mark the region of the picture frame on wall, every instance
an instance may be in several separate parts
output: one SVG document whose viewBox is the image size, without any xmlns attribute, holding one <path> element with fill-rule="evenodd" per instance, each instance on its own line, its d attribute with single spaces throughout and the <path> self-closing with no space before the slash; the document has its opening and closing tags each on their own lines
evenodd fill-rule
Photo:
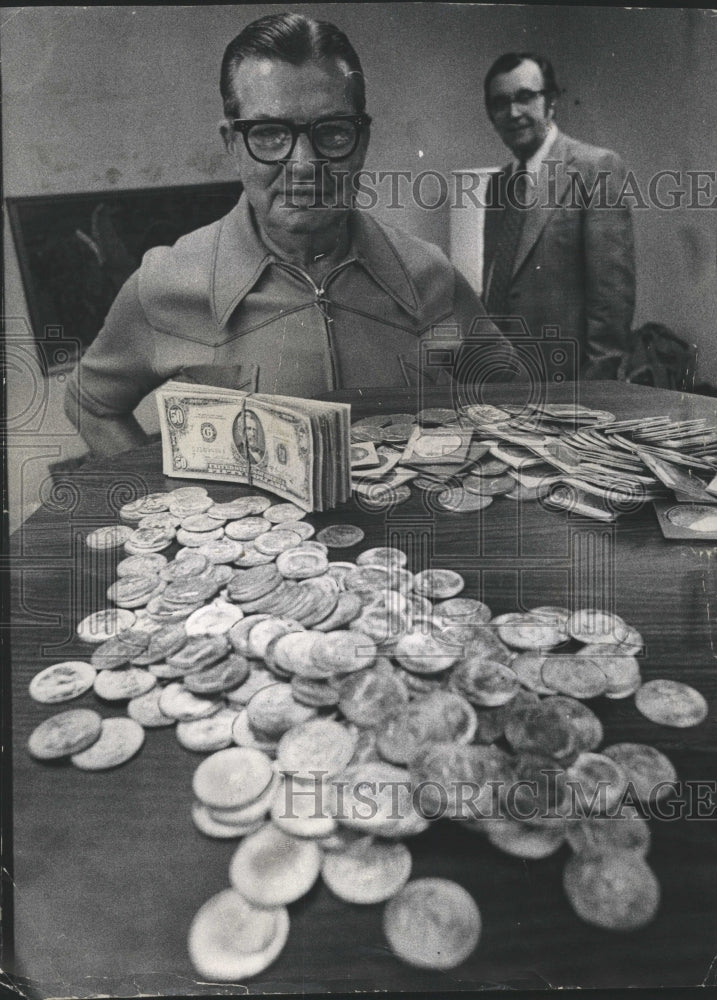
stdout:
<svg viewBox="0 0 717 1000">
<path fill-rule="evenodd" d="M 98 334 L 108 310 L 125 281 L 137 269 L 145 252 L 155 246 L 174 244 L 179 237 L 219 219 L 234 207 L 243 188 L 239 180 L 208 184 L 7 198 L 7 209 L 39 362 L 44 372 L 50 374 L 70 369 Z"/>
</svg>

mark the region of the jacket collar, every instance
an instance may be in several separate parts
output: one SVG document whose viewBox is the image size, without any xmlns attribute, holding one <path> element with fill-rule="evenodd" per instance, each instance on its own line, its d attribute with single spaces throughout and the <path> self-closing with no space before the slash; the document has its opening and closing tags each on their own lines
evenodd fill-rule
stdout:
<svg viewBox="0 0 717 1000">
<path fill-rule="evenodd" d="M 235 309 L 256 284 L 266 268 L 279 259 L 262 242 L 257 231 L 246 196 L 242 195 L 236 207 L 221 220 L 214 245 L 210 271 L 212 309 L 217 323 L 220 327 L 225 326 Z M 351 213 L 351 242 L 347 262 L 356 262 L 406 311 L 415 317 L 420 312 L 420 302 L 417 291 L 387 234 L 375 221 L 359 210 Z"/>
</svg>

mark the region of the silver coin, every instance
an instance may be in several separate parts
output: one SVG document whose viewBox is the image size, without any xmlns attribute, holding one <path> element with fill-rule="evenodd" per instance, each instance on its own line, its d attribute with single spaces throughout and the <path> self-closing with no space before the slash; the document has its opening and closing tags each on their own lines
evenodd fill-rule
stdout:
<svg viewBox="0 0 717 1000">
<path fill-rule="evenodd" d="M 268 508 L 265 513 L 266 519 L 273 523 L 280 523 L 289 521 L 302 520 L 306 515 L 306 511 L 294 504 L 290 503 L 281 503 Z"/>
<path fill-rule="evenodd" d="M 359 527 L 349 524 L 335 524 L 323 528 L 317 535 L 317 539 L 322 542 L 330 548 L 345 548 L 354 546 L 363 540 L 365 536 L 364 531 Z"/>
<path fill-rule="evenodd" d="M 48 666 L 33 676 L 29 686 L 29 693 L 33 700 L 45 704 L 59 703 L 73 699 L 83 694 L 92 687 L 96 674 L 95 667 L 83 661 L 64 661 Z"/>
<path fill-rule="evenodd" d="M 484 509 L 493 502 L 492 496 L 481 495 L 466 493 L 462 487 L 449 489 L 439 493 L 436 499 L 440 506 L 449 511 L 456 513 L 472 512 Z"/>
<path fill-rule="evenodd" d="M 127 525 L 111 525 L 98 528 L 88 534 L 85 540 L 88 548 L 96 550 L 104 550 L 118 548 L 125 544 L 134 534 L 133 529 Z"/>
</svg>

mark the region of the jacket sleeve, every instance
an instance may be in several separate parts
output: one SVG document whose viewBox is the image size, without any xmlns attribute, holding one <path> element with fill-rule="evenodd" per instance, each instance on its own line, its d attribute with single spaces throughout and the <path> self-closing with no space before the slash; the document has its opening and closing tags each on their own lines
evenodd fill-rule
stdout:
<svg viewBox="0 0 717 1000">
<path fill-rule="evenodd" d="M 627 175 L 621 159 L 614 152 L 606 151 L 597 166 L 598 171 L 607 174 L 606 197 L 593 198 L 583 211 L 583 238 L 585 269 L 586 356 L 582 366 L 582 377 L 587 378 L 614 378 L 625 351 L 633 317 L 635 301 L 635 268 L 633 227 L 630 209 L 621 198 Z"/>
<path fill-rule="evenodd" d="M 98 417 L 116 417 L 130 415 L 142 398 L 165 380 L 155 369 L 156 332 L 148 320 L 139 298 L 138 285 L 138 271 L 128 279 L 118 294 L 107 316 L 103 328 L 83 356 L 68 381 L 67 396 L 80 404 L 80 408 Z"/>
</svg>

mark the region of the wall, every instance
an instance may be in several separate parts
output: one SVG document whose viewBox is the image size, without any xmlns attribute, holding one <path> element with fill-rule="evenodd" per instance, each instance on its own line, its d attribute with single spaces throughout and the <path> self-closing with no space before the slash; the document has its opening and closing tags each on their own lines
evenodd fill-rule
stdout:
<svg viewBox="0 0 717 1000">
<path fill-rule="evenodd" d="M 556 7 L 345 3 L 294 5 L 294 9 L 336 21 L 352 39 L 364 63 L 374 127 L 368 169 L 437 170 L 502 163 L 507 157 L 484 115 L 481 80 L 490 61 L 502 50 L 534 48 L 552 56 L 565 90 L 559 117 L 565 131 L 620 151 L 643 185 L 657 169 L 715 169 L 714 137 L 717 131 L 717 19 L 709 11 Z M 278 7 L 248 4 L 239 6 L 46 8 L 6 8 L 1 11 L 4 187 L 7 196 L 196 183 L 230 179 L 233 172 L 219 141 L 218 69 L 225 43 L 250 20 Z M 717 382 L 717 237 L 713 211 L 676 210 L 635 212 L 639 270 L 637 322 L 659 319 L 699 345 L 700 376 Z M 40 427 L 10 440 L 10 486 L 14 523 L 34 507 L 49 461 L 82 453 L 85 448 L 61 415 L 62 384 L 55 379 L 45 387 L 31 370 L 32 341 L 22 328 L 26 310 L 14 249 L 5 227 L 5 315 L 13 317 L 11 347 L 23 362 L 8 383 L 10 426 L 20 426 L 29 384 L 48 394 L 48 410 Z M 388 209 L 388 187 L 377 213 L 448 249 L 447 210 Z M 145 400 L 139 416 L 148 428 L 153 426 L 152 404 Z"/>
</svg>

